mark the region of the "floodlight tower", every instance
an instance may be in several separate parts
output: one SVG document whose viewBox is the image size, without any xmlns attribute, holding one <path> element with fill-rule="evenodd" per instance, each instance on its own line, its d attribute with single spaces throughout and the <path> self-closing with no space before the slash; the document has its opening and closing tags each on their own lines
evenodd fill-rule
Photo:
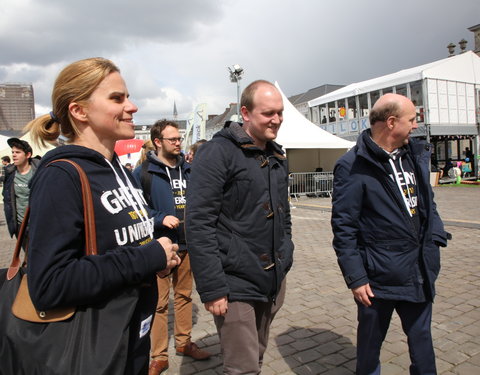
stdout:
<svg viewBox="0 0 480 375">
<path fill-rule="evenodd" d="M 232 83 L 236 83 L 237 87 L 237 119 L 239 122 L 240 116 L 240 81 L 244 72 L 243 68 L 240 65 L 236 64 L 231 67 L 227 67 L 230 73 L 230 79 Z"/>
</svg>

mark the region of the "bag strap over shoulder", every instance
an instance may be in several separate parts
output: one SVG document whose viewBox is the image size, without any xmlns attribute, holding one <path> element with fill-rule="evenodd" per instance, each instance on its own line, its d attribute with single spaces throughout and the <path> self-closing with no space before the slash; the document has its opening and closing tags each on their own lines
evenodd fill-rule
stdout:
<svg viewBox="0 0 480 375">
<path fill-rule="evenodd" d="M 87 175 L 81 166 L 72 160 L 66 159 L 58 159 L 49 163 L 48 165 L 58 162 L 67 162 L 76 168 L 80 178 L 84 211 L 85 239 L 85 255 L 97 255 L 97 250 L 96 231 L 93 201 L 90 185 Z M 18 272 L 21 266 L 20 255 L 21 247 L 25 237 L 30 214 L 30 208 L 27 207 L 19 232 L 15 248 L 10 266 L 7 272 L 7 280 L 13 279 Z"/>
<path fill-rule="evenodd" d="M 86 245 L 85 253 L 87 256 L 92 255 L 97 255 L 96 229 L 94 212 L 93 201 L 90 185 L 88 178 L 85 172 L 81 166 L 75 162 L 71 160 L 67 159 L 58 159 L 49 163 L 49 165 L 58 162 L 66 162 L 74 166 L 78 172 L 80 177 L 84 212 L 85 238 L 85 247 Z"/>
</svg>

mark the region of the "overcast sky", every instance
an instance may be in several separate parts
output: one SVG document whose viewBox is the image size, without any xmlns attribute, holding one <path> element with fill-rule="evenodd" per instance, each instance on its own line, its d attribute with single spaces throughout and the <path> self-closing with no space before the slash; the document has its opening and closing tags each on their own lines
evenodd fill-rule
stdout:
<svg viewBox="0 0 480 375">
<path fill-rule="evenodd" d="M 245 69 L 241 87 L 258 78 L 278 81 L 287 97 L 323 84 L 347 84 L 372 78 L 448 57 L 447 45 L 451 42 L 457 44 L 464 37 L 468 42 L 467 49 L 473 49 L 473 33 L 466 29 L 480 23 L 480 0 L 362 0 L 169 0 L 1 0 L 0 15 L 0 82 L 26 82 L 34 85 L 37 117 L 51 110 L 50 94 L 56 75 L 68 63 L 86 57 L 101 56 L 111 59 L 119 66 L 128 86 L 132 99 L 140 108 L 135 118 L 136 124 L 147 124 L 161 118 L 171 118 L 175 100 L 180 119 L 185 119 L 198 103 L 207 103 L 208 114 L 221 114 L 231 101 L 236 103 L 236 85 L 230 82 L 227 67 L 237 63 Z"/>
</svg>

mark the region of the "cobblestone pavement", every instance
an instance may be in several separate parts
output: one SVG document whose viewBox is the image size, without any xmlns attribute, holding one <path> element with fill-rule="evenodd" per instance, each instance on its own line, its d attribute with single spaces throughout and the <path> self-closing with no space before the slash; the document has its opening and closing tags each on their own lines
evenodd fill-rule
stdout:
<svg viewBox="0 0 480 375">
<path fill-rule="evenodd" d="M 330 211 L 330 198 L 303 198 L 292 203 L 297 207 L 292 210 L 294 237 L 296 248 L 294 265 L 288 277 L 286 302 L 272 325 L 269 346 L 266 353 L 262 374 L 353 374 L 355 366 L 356 309 L 351 293 L 345 286 L 331 246 Z M 434 306 L 432 327 L 437 358 L 438 373 L 444 375 L 454 374 L 471 375 L 480 374 L 480 223 L 480 188 L 466 187 L 442 187 L 435 188 L 437 205 L 448 230 L 454 237 L 447 248 L 442 249 L 442 269 L 437 284 L 437 296 Z M 221 374 L 221 358 L 218 337 L 211 317 L 204 309 L 194 292 L 194 318 L 193 339 L 201 346 L 215 355 L 208 361 L 194 361 L 189 358 L 175 356 L 172 338 L 170 344 L 170 367 L 165 374 Z M 408 374 L 409 358 L 406 340 L 401 328 L 398 317 L 394 317 L 381 353 L 382 375 Z M 0 218 L 0 265 L 7 266 L 13 244 L 7 234 L 2 210 Z"/>
</svg>

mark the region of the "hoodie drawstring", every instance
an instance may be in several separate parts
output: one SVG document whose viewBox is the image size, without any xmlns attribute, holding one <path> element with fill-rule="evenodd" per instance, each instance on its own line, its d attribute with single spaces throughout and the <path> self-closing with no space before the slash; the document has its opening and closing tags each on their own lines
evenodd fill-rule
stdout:
<svg viewBox="0 0 480 375">
<path fill-rule="evenodd" d="M 179 174 L 180 188 L 180 192 L 182 199 L 184 198 L 183 191 L 183 187 L 182 189 L 183 184 L 181 167 L 179 167 Z M 174 188 L 172 182 L 171 176 L 169 170 L 170 169 L 167 165 L 166 167 L 166 172 L 168 176 L 169 180 L 172 190 L 173 192 Z"/>
<path fill-rule="evenodd" d="M 127 182 L 128 188 L 120 177 L 112 164 L 109 160 L 105 158 L 106 161 L 114 173 L 118 184 L 129 201 L 130 204 L 140 219 L 147 233 L 149 233 L 150 238 L 153 239 L 153 227 L 150 223 L 139 192 L 133 185 L 122 167 L 120 167 Z M 117 160 L 118 165 L 122 166 L 117 156 L 116 160 Z"/>
</svg>

